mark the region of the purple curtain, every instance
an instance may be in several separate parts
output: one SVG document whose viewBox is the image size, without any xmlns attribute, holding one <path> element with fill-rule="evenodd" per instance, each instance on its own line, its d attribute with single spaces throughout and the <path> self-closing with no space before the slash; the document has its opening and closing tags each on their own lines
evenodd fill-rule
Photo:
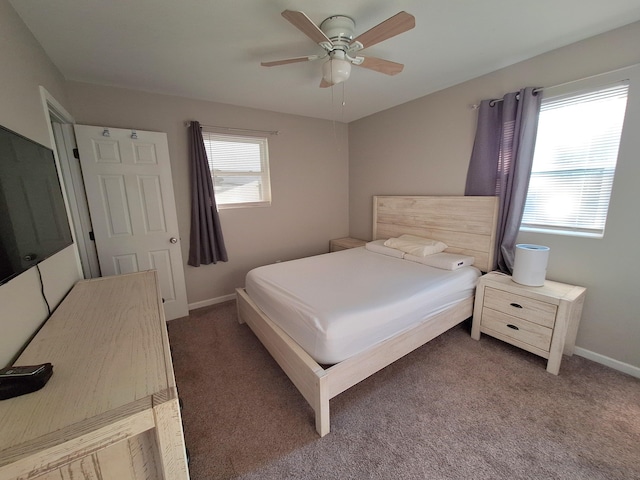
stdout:
<svg viewBox="0 0 640 480">
<path fill-rule="evenodd" d="M 499 211 L 496 247 L 493 268 L 506 273 L 512 273 L 515 245 L 523 214 L 531 171 L 541 100 L 541 95 L 536 94 L 531 86 L 520 91 L 505 95 L 502 100 L 482 100 L 479 110 L 477 130 L 466 181 L 465 196 L 499 196 Z"/>
<path fill-rule="evenodd" d="M 197 267 L 203 264 L 210 264 L 228 260 L 227 254 L 216 204 L 214 190 L 206 152 L 199 122 L 191 120 L 189 130 L 189 146 L 191 173 L 191 181 L 192 187 L 191 191 L 192 199 L 190 243 L 188 264 Z"/>
</svg>

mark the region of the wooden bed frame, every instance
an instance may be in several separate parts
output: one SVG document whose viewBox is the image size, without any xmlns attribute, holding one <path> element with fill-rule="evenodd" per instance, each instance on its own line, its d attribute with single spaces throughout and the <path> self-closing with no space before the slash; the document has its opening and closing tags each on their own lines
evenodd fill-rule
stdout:
<svg viewBox="0 0 640 480">
<path fill-rule="evenodd" d="M 256 306 L 244 289 L 237 289 L 238 320 L 242 323 L 247 323 L 314 410 L 316 429 L 321 437 L 330 432 L 329 400 L 455 326 L 472 315 L 474 298 L 470 298 L 442 312 L 432 316 L 413 327 L 333 366 L 323 368 Z M 498 207 L 497 197 L 399 196 L 375 196 L 373 208 L 373 239 L 396 237 L 402 234 L 413 234 L 442 241 L 448 245 L 446 252 L 467 254 L 475 257 L 475 266 L 485 272 L 491 269 L 493 260 Z"/>
</svg>

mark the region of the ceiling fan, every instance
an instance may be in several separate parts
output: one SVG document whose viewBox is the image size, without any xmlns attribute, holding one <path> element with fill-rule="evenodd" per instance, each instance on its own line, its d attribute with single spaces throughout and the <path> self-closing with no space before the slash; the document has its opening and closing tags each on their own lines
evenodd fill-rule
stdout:
<svg viewBox="0 0 640 480">
<path fill-rule="evenodd" d="M 319 27 L 305 14 L 300 11 L 284 10 L 281 15 L 326 51 L 322 54 L 306 56 L 261 63 L 262 66 L 269 67 L 301 62 L 312 61 L 330 57 L 323 65 L 323 76 L 320 84 L 321 88 L 329 87 L 345 81 L 349 78 L 352 64 L 389 75 L 399 74 L 404 68 L 402 64 L 378 58 L 358 56 L 359 51 L 407 31 L 415 27 L 415 19 L 413 15 L 403 11 L 393 16 L 358 36 L 354 40 L 355 21 L 350 17 L 343 15 L 330 16 L 321 23 Z"/>
</svg>

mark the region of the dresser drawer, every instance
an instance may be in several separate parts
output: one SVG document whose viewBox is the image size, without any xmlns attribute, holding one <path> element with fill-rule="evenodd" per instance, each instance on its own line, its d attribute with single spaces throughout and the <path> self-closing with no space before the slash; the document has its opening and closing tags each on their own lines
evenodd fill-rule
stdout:
<svg viewBox="0 0 640 480">
<path fill-rule="evenodd" d="M 549 351 L 552 337 L 553 330 L 535 323 L 485 307 L 482 312 L 482 316 L 481 329 L 486 333 L 491 334 L 490 330 L 501 334 L 545 351 Z"/>
<path fill-rule="evenodd" d="M 556 316 L 557 306 L 552 304 L 504 291 L 486 286 L 484 294 L 484 307 L 516 317 L 549 328 L 553 328 Z"/>
</svg>

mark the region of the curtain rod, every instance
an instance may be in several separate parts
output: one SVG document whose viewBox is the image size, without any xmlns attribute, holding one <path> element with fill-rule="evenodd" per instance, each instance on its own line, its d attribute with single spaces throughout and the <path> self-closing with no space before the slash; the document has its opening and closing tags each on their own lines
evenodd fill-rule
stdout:
<svg viewBox="0 0 640 480">
<path fill-rule="evenodd" d="M 491 99 L 490 102 L 490 106 L 492 107 L 497 103 L 502 102 L 504 101 L 503 97 L 498 99 Z M 533 90 L 533 93 L 536 94 L 544 90 L 544 87 L 540 87 Z M 474 110 L 476 110 L 480 108 L 480 104 L 474 104 L 470 107 Z M 516 94 L 516 100 L 519 100 L 519 94 L 520 93 Z M 557 87 L 561 85 L 557 85 L 553 87 Z M 546 87 L 549 88 L 554 88 L 552 87 Z"/>
<path fill-rule="evenodd" d="M 636 63 L 625 67 L 619 68 L 614 70 L 593 75 L 551 86 L 546 87 L 542 87 L 534 89 L 533 92 L 536 93 L 549 89 L 557 88 L 572 84 L 578 82 L 588 80 L 602 76 L 616 73 L 621 72 L 640 66 L 640 63 Z M 504 99 L 495 99 L 491 100 L 491 104 L 492 103 L 502 102 Z M 481 106 L 478 104 L 474 104 L 470 107 L 475 110 Z"/>
<path fill-rule="evenodd" d="M 278 135 L 281 133 L 278 131 L 271 131 L 251 129 L 247 129 L 231 127 L 210 125 L 204 125 L 200 124 L 201 128 L 203 127 L 216 129 L 229 131 L 241 133 L 255 133 L 273 135 Z M 185 127 L 191 127 L 191 122 L 185 122 Z"/>
</svg>

